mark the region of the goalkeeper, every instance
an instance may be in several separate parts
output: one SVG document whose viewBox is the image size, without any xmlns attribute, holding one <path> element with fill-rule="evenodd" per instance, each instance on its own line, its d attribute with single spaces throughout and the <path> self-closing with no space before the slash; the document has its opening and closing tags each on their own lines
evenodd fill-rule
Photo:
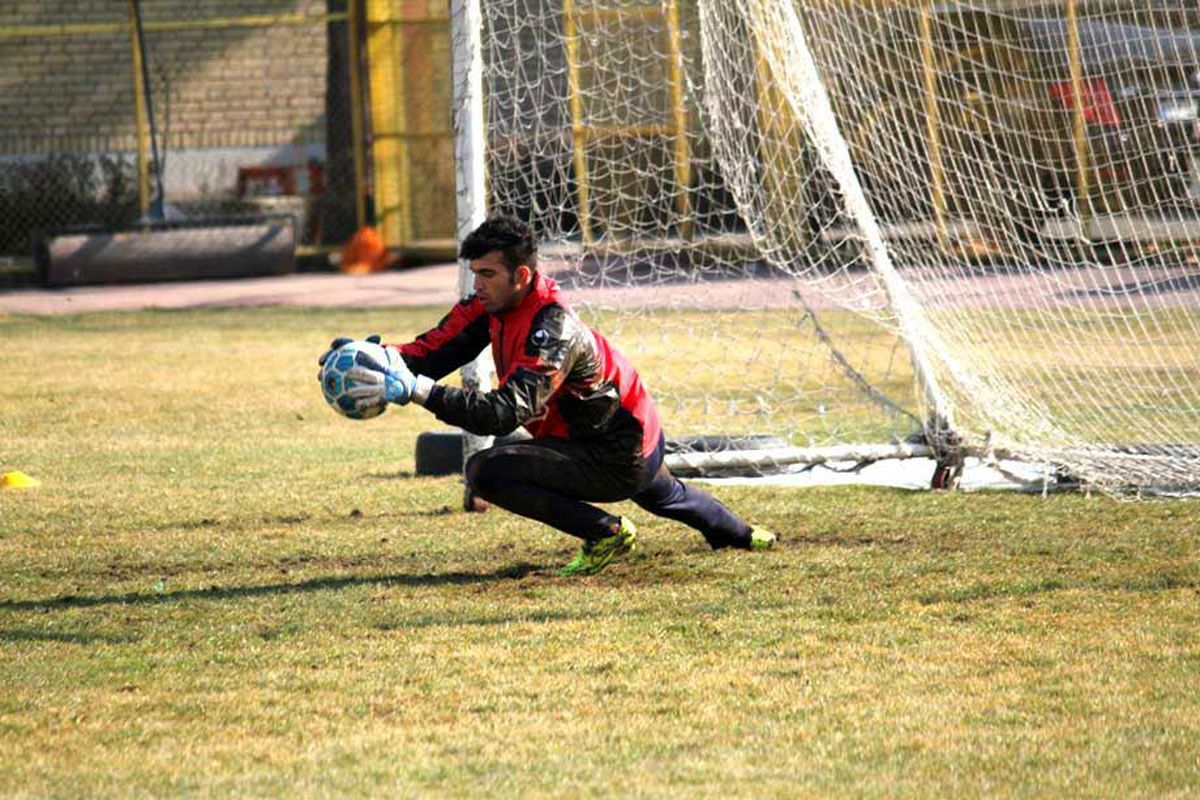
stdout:
<svg viewBox="0 0 1200 800">
<path fill-rule="evenodd" d="M 442 421 L 479 435 L 504 435 L 523 425 L 534 438 L 524 442 L 496 446 L 473 454 L 464 468 L 469 491 L 495 505 L 582 539 L 582 547 L 560 575 L 594 574 L 636 548 L 637 529 L 628 518 L 614 516 L 591 504 L 630 499 L 651 513 L 685 523 L 699 531 L 712 548 L 768 549 L 777 538 L 768 530 L 749 526 L 709 494 L 680 482 L 664 464 L 664 439 L 653 402 L 631 364 L 598 333 L 583 324 L 561 298 L 556 282 L 538 272 L 536 244 L 529 227 L 515 217 L 499 216 L 486 220 L 463 241 L 460 252 L 474 274 L 474 296 L 459 302 L 434 328 L 397 348 L 401 356 L 393 366 L 357 366 L 347 375 L 360 384 L 354 391 L 362 404 L 416 402 Z M 496 391 L 467 391 L 434 382 L 473 360 L 490 343 L 500 382 Z M 337 338 L 330 351 L 349 341 Z"/>
</svg>

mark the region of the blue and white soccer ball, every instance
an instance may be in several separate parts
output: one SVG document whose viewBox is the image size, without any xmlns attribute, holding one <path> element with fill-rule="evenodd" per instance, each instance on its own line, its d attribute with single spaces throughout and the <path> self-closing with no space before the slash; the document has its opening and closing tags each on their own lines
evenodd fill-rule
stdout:
<svg viewBox="0 0 1200 800">
<path fill-rule="evenodd" d="M 376 417 L 386 410 L 387 402 L 359 407 L 363 400 L 350 396 L 349 391 L 357 384 L 345 374 L 357 363 L 362 364 L 361 354 L 368 357 L 382 367 L 392 367 L 393 356 L 381 345 L 365 341 L 352 341 L 339 348 L 327 358 L 320 371 L 320 380 L 324 398 L 337 412 L 349 418 L 361 420 Z"/>
</svg>

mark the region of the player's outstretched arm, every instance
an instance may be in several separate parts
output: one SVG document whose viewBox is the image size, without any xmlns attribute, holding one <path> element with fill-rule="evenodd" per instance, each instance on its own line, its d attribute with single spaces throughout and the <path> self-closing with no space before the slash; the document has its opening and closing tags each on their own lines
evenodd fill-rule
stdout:
<svg viewBox="0 0 1200 800">
<path fill-rule="evenodd" d="M 521 369 L 508 378 L 499 388 L 488 392 L 461 389 L 434 383 L 424 394 L 422 385 L 417 385 L 415 401 L 424 406 L 440 420 L 478 435 L 505 435 L 531 420 L 540 417 L 555 389 L 562 381 L 561 374 Z"/>
</svg>

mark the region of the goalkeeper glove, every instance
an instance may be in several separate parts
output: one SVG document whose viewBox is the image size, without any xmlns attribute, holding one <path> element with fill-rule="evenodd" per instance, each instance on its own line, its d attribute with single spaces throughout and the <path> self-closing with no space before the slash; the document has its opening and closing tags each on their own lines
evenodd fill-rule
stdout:
<svg viewBox="0 0 1200 800">
<path fill-rule="evenodd" d="M 418 379 L 411 371 L 398 352 L 393 348 L 384 348 L 388 355 L 389 364 L 380 364 L 377 360 L 362 352 L 357 353 L 355 365 L 346 371 L 346 377 L 355 384 L 347 389 L 347 394 L 357 399 L 362 405 L 374 405 L 386 402 L 404 405 L 412 400 Z"/>
</svg>

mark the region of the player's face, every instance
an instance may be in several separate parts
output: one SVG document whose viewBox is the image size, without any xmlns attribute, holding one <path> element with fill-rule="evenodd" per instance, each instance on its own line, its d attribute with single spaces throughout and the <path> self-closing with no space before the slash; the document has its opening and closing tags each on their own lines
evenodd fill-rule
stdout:
<svg viewBox="0 0 1200 800">
<path fill-rule="evenodd" d="M 495 314 L 514 308 L 527 293 L 531 279 L 531 272 L 527 266 L 521 265 L 514 271 L 510 272 L 504 262 L 503 254 L 494 250 L 471 262 L 470 267 L 474 275 L 474 291 L 488 313 Z"/>
</svg>

